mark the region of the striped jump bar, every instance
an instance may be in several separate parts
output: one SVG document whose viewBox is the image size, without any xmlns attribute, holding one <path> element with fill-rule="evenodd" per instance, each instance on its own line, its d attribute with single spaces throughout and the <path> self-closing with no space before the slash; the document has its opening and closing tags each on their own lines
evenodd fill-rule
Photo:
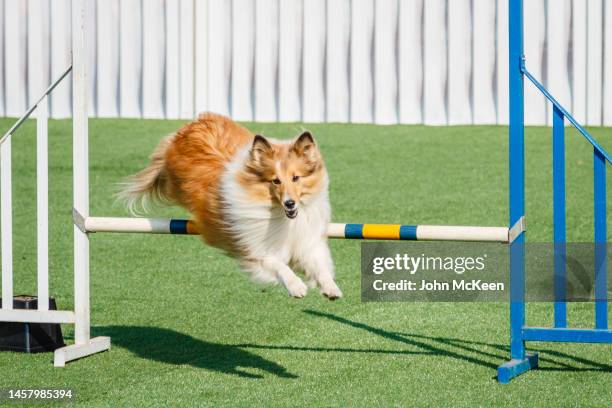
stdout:
<svg viewBox="0 0 612 408">
<path fill-rule="evenodd" d="M 500 242 L 505 243 L 509 242 L 509 229 L 505 227 L 453 226 L 423 225 L 377 224 L 348 224 L 334 223 L 329 225 L 328 237 L 343 239 L 400 240 L 458 241 Z M 89 217 L 84 220 L 84 229 L 89 232 L 145 233 L 158 234 L 181 234 L 198 235 L 197 229 L 192 221 L 177 219 L 135 218 Z"/>
<path fill-rule="evenodd" d="M 505 243 L 509 242 L 509 230 L 505 227 L 448 226 L 430 225 L 411 225 L 389 224 L 330 224 L 327 235 L 331 238 L 360 239 L 383 240 L 408 240 L 451 241 L 478 241 L 501 242 Z"/>
</svg>

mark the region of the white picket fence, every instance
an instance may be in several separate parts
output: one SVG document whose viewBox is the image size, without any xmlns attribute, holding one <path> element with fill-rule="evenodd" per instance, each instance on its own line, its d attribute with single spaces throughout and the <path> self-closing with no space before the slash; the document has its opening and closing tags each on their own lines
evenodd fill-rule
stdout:
<svg viewBox="0 0 612 408">
<path fill-rule="evenodd" d="M 208 110 L 230 115 L 238 120 L 327 122 L 454 124 L 507 124 L 507 0 L 89 0 L 90 115 L 101 117 L 192 118 L 195 113 Z M 525 0 L 526 64 L 581 121 L 590 125 L 612 125 L 612 0 Z M 0 0 L 0 116 L 20 116 L 28 105 L 70 63 L 70 0 Z M 529 124 L 550 124 L 550 106 L 529 84 L 526 100 L 526 119 Z M 71 116 L 71 83 L 65 82 L 51 97 L 51 117 L 59 118 Z"/>
</svg>

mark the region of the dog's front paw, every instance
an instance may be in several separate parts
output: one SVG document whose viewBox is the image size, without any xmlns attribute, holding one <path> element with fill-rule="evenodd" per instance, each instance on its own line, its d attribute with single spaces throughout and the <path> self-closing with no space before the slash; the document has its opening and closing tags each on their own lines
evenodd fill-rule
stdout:
<svg viewBox="0 0 612 408">
<path fill-rule="evenodd" d="M 287 285 L 286 288 L 290 296 L 296 298 L 302 298 L 307 295 L 308 288 L 306 284 L 301 280 L 296 278 L 295 280 L 291 280 L 293 281 Z"/>
<path fill-rule="evenodd" d="M 334 281 L 332 281 L 322 285 L 320 290 L 322 294 L 330 300 L 335 300 L 342 297 L 343 295 L 340 289 Z"/>
</svg>

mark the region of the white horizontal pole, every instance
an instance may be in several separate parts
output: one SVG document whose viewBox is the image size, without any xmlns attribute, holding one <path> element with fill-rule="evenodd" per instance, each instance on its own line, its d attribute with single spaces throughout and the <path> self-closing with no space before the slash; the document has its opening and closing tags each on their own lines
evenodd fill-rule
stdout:
<svg viewBox="0 0 612 408">
<path fill-rule="evenodd" d="M 330 238 L 341 238 L 339 239 L 345 238 L 345 225 L 347 224 L 331 223 L 333 224 L 329 224 L 328 228 L 327 235 Z"/>
<path fill-rule="evenodd" d="M 451 226 L 426 225 L 404 226 L 393 224 L 353 224 L 331 223 L 328 228 L 328 238 L 408 240 L 497 242 L 508 243 L 508 227 Z M 92 217 L 87 217 L 84 222 L 84 229 L 88 232 L 141 233 L 160 234 L 187 234 L 194 235 L 198 234 L 191 221 L 153 218 Z M 403 227 L 416 231 L 411 237 L 401 236 L 400 231 Z"/>
<path fill-rule="evenodd" d="M 105 232 L 128 233 L 170 234 L 170 219 L 144 218 L 132 218 L 110 217 L 89 217 L 85 219 L 85 230 L 88 232 Z"/>
<path fill-rule="evenodd" d="M 75 314 L 71 311 L 50 311 L 32 310 L 15 309 L 11 310 L 0 310 L 0 322 L 19 322 L 42 323 L 74 323 L 75 319 Z"/>
<path fill-rule="evenodd" d="M 454 241 L 475 241 L 508 242 L 508 235 L 509 229 L 506 227 L 489 227 L 467 226 L 449 226 L 427 225 L 419 225 L 416 232 L 417 240 Z"/>
</svg>

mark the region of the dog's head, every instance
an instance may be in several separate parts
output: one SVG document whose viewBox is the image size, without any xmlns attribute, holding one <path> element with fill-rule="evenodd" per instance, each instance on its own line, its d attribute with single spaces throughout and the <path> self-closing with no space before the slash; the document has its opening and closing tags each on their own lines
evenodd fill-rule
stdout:
<svg viewBox="0 0 612 408">
<path fill-rule="evenodd" d="M 292 220 L 298 215 L 301 204 L 310 197 L 319 193 L 325 188 L 326 176 L 324 163 L 316 143 L 310 132 L 304 132 L 290 143 L 274 143 L 260 135 L 255 136 L 245 165 L 243 182 L 242 184 L 252 198 L 261 201 L 266 201 L 283 208 L 286 216 Z"/>
</svg>

